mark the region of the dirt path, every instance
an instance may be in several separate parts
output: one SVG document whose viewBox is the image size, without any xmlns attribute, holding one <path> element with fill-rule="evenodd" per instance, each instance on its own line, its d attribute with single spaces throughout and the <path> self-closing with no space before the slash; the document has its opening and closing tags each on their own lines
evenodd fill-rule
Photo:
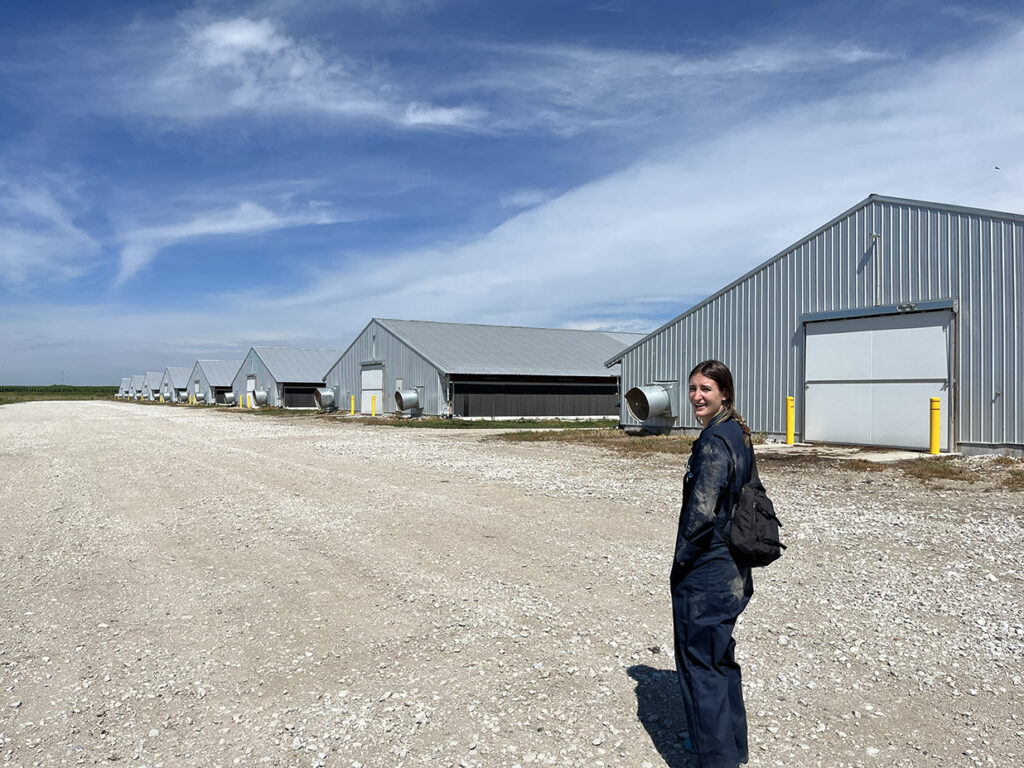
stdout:
<svg viewBox="0 0 1024 768">
<path fill-rule="evenodd" d="M 253 766 L 691 766 L 677 735 L 685 729 L 672 665 L 667 576 L 684 462 L 679 458 L 632 459 L 590 448 L 496 442 L 473 432 L 405 430 L 122 403 L 32 403 L 0 408 L 0 765 Z M 1023 493 L 948 482 L 929 485 L 893 470 L 855 474 L 836 463 L 765 462 L 762 473 L 785 518 L 791 551 L 756 579 L 757 592 L 736 633 L 744 669 L 753 766 L 1010 766 L 1024 760 L 1024 648 Z"/>
</svg>

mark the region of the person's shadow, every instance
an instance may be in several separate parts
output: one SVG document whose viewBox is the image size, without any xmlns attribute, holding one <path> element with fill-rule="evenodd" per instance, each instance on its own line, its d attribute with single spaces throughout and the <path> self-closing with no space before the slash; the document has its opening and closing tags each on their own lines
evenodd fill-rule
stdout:
<svg viewBox="0 0 1024 768">
<path fill-rule="evenodd" d="M 647 731 L 654 745 L 669 768 L 693 768 L 696 764 L 694 756 L 686 752 L 680 734 L 685 734 L 687 729 L 681 694 L 675 670 L 664 670 L 638 663 L 628 668 L 627 673 L 636 682 L 637 716 Z"/>
</svg>

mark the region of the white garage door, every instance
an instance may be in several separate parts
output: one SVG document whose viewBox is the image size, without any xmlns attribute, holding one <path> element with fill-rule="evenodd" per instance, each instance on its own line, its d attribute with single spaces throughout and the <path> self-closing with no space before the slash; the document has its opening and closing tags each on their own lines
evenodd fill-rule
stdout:
<svg viewBox="0 0 1024 768">
<path fill-rule="evenodd" d="M 948 451 L 948 427 L 950 412 L 950 344 L 953 317 L 949 311 L 936 311 L 806 323 L 805 424 L 804 439 L 811 441 L 886 446 L 925 450 L 929 447 L 930 397 L 941 398 L 941 447 Z"/>
<path fill-rule="evenodd" d="M 383 366 L 373 366 L 361 369 L 361 401 L 360 410 L 362 414 L 370 414 L 373 409 L 374 397 L 376 414 L 382 413 L 383 407 Z"/>
</svg>

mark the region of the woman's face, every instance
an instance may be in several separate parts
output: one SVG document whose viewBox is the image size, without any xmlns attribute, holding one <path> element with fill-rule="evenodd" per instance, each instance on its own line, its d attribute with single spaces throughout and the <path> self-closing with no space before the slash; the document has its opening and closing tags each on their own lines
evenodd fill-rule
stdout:
<svg viewBox="0 0 1024 768">
<path fill-rule="evenodd" d="M 689 398 L 696 417 L 705 427 L 720 410 L 724 403 L 724 395 L 715 381 L 697 372 L 689 381 Z"/>
</svg>

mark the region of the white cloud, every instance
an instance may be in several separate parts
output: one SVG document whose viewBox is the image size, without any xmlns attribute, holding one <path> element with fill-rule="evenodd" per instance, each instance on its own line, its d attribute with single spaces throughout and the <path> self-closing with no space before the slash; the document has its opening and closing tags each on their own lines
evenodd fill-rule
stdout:
<svg viewBox="0 0 1024 768">
<path fill-rule="evenodd" d="M 23 288 L 42 280 L 69 280 L 87 273 L 96 267 L 102 250 L 98 242 L 76 225 L 64 202 L 60 201 L 54 191 L 37 183 L 19 182 L 0 176 L 0 280 L 10 287 Z"/>
<path fill-rule="evenodd" d="M 317 204 L 310 205 L 306 209 L 282 215 L 268 210 L 258 204 L 246 201 L 233 208 L 210 212 L 179 223 L 129 229 L 119 237 L 123 243 L 120 260 L 120 268 L 116 282 L 120 286 L 149 264 L 162 249 L 190 240 L 212 236 L 241 235 L 272 231 L 292 227 L 335 223 L 343 220 Z"/>
<path fill-rule="evenodd" d="M 721 113 L 729 104 L 737 107 L 749 100 L 764 99 L 771 93 L 785 89 L 770 78 L 799 76 L 807 73 L 844 70 L 852 75 L 860 65 L 877 65 L 896 58 L 891 53 L 848 43 L 835 44 L 786 38 L 767 43 L 745 45 L 705 55 L 558 45 L 506 45 L 480 46 L 481 62 L 467 73 L 445 83 L 445 92 L 465 98 L 484 93 L 494 100 L 489 128 L 503 130 L 541 129 L 569 136 L 587 130 L 671 123 L 670 116 L 685 119 L 685 126 L 706 123 L 706 113 Z"/>
<path fill-rule="evenodd" d="M 483 44 L 471 41 L 445 43 L 451 50 L 439 61 L 434 50 L 408 40 L 381 41 L 379 59 L 362 59 L 312 38 L 291 36 L 280 19 L 240 17 L 212 19 L 199 11 L 183 16 L 180 26 L 135 25 L 128 40 L 110 46 L 110 51 L 78 53 L 77 58 L 88 62 L 81 72 L 51 74 L 71 78 L 66 94 L 68 104 L 82 104 L 90 111 L 111 111 L 169 122 L 160 124 L 181 128 L 235 118 L 293 119 L 326 117 L 337 122 L 371 122 L 408 130 L 454 130 L 492 133 L 536 131 L 572 136 L 584 131 L 659 125 L 704 123 L 706 107 L 740 106 L 747 100 L 767 99 L 779 87 L 773 80 L 814 72 L 853 72 L 894 59 L 893 53 L 856 44 L 789 38 L 732 47 L 703 54 L 601 48 L 592 46 Z"/>
<path fill-rule="evenodd" d="M 293 47 L 291 41 L 277 33 L 273 23 L 267 19 L 255 21 L 244 18 L 238 18 L 231 20 L 211 23 L 191 35 L 193 43 L 200 53 L 204 64 L 209 67 L 245 65 L 247 56 L 258 55 L 275 55 L 288 48 Z M 300 77 L 306 72 L 300 60 L 290 74 Z"/>
<path fill-rule="evenodd" d="M 118 61 L 118 74 L 112 76 L 122 109 L 138 114 L 187 121 L 206 121 L 246 115 L 273 118 L 326 115 L 336 119 L 377 121 L 403 128 L 446 128 L 475 129 L 486 113 L 478 107 L 457 103 L 453 105 L 436 104 L 419 92 L 413 99 L 403 95 L 404 89 L 389 80 L 371 63 L 358 61 L 309 40 L 299 40 L 285 34 L 276 20 L 239 17 L 190 25 L 182 36 L 153 51 L 139 51 L 141 73 L 123 74 Z"/>
<path fill-rule="evenodd" d="M 438 126 L 471 128 L 480 124 L 487 113 L 481 109 L 473 107 L 439 108 L 412 102 L 406 109 L 401 122 L 405 125 L 412 126 Z"/>
<path fill-rule="evenodd" d="M 519 189 L 503 195 L 499 201 L 502 207 L 521 209 L 533 208 L 551 199 L 552 195 L 542 190 L 534 189 Z"/>
</svg>

